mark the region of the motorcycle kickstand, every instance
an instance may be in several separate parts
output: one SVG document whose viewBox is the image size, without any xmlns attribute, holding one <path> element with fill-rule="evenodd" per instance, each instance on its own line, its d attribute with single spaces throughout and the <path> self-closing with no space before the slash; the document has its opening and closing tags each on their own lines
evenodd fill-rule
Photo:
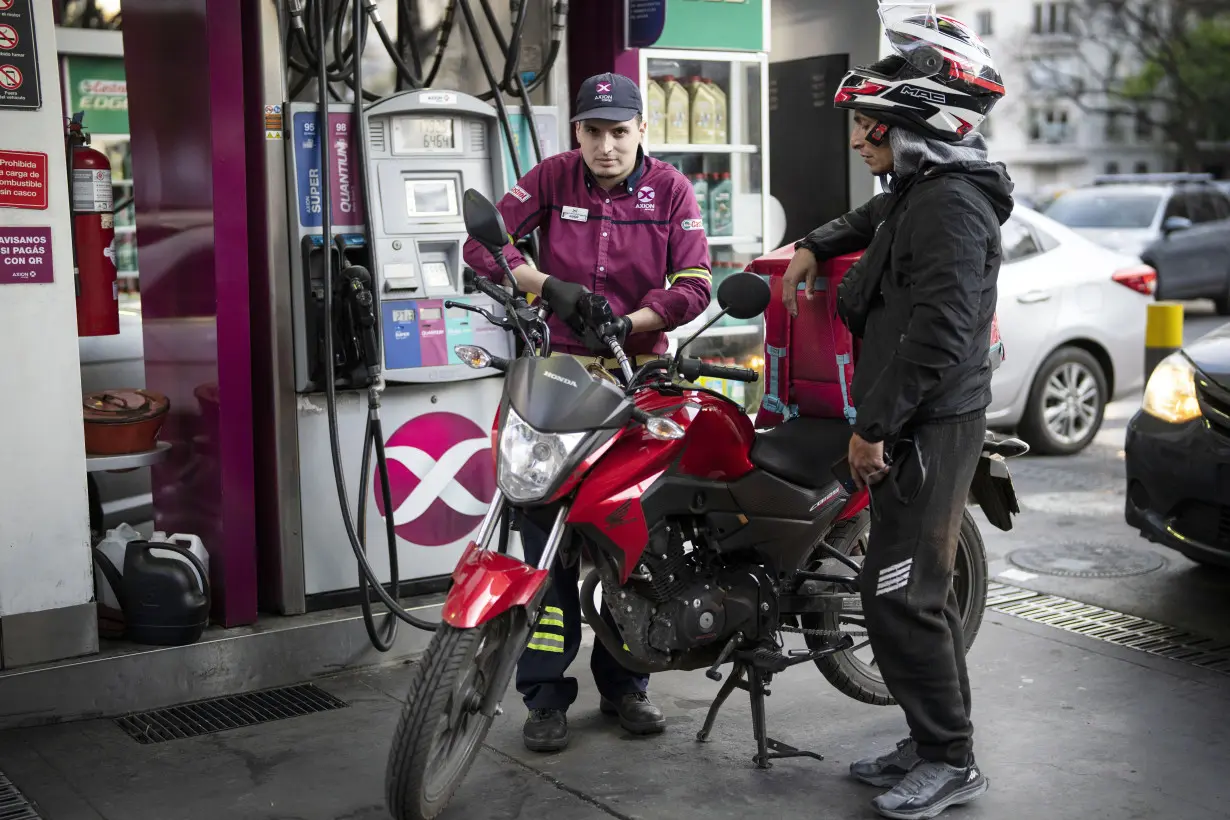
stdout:
<svg viewBox="0 0 1230 820">
<path fill-rule="evenodd" d="M 728 678 L 719 691 L 710 707 L 703 726 L 696 736 L 697 742 L 707 742 L 709 738 L 719 711 L 734 689 L 739 688 L 747 690 L 747 685 L 743 680 L 744 672 L 747 667 L 740 662 L 736 662 Z"/>
</svg>

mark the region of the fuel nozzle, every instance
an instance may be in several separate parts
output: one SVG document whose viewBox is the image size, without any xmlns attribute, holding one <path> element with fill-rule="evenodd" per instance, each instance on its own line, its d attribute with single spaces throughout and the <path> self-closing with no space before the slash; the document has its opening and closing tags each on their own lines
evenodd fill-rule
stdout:
<svg viewBox="0 0 1230 820">
<path fill-rule="evenodd" d="M 349 307 L 356 331 L 360 337 L 365 359 L 370 374 L 374 376 L 379 373 L 379 346 L 376 329 L 375 301 L 371 286 L 372 278 L 368 270 L 362 266 L 354 265 L 344 269 L 341 274 L 343 285 L 343 297 Z"/>
<path fill-rule="evenodd" d="M 291 20 L 292 26 L 302 32 L 305 30 L 303 19 L 303 15 L 306 3 L 305 0 L 287 0 L 287 5 Z"/>
</svg>

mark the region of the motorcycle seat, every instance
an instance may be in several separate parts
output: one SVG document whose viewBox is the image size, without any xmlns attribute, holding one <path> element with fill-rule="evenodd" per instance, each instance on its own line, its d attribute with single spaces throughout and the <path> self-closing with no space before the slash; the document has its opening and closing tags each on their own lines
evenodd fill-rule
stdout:
<svg viewBox="0 0 1230 820">
<path fill-rule="evenodd" d="M 845 420 L 838 418 L 795 418 L 763 432 L 758 432 L 750 454 L 750 461 L 764 471 L 806 489 L 818 490 L 837 480 L 830 468 L 847 454 L 853 427 Z"/>
</svg>

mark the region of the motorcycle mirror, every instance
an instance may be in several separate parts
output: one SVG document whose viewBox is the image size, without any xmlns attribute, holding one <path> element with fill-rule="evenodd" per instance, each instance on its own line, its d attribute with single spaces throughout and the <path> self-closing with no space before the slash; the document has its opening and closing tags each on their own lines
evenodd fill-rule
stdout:
<svg viewBox="0 0 1230 820">
<path fill-rule="evenodd" d="M 473 189 L 466 189 L 463 198 L 463 219 L 468 234 L 473 237 L 494 254 L 497 250 L 501 250 L 509 241 L 504 221 L 498 209 L 481 193 Z"/>
<path fill-rule="evenodd" d="M 764 312 L 770 303 L 771 297 L 770 285 L 760 276 L 746 271 L 731 274 L 719 286 L 717 296 L 720 307 L 731 317 L 742 320 L 752 319 Z"/>
</svg>

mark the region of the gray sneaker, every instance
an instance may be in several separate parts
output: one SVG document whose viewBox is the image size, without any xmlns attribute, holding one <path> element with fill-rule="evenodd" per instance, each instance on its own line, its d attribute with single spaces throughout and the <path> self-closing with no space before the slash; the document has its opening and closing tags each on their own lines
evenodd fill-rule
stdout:
<svg viewBox="0 0 1230 820">
<path fill-rule="evenodd" d="M 910 737 L 898 743 L 894 750 L 878 757 L 865 759 L 851 763 L 850 770 L 853 777 L 867 784 L 883 788 L 890 788 L 901 782 L 905 776 L 923 761 L 918 757 L 916 742 Z"/>
<path fill-rule="evenodd" d="M 924 762 L 917 766 L 893 789 L 873 800 L 872 805 L 880 815 L 897 820 L 931 820 L 950 807 L 970 802 L 985 793 L 989 787 L 989 782 L 977 764 L 971 761 L 969 766 L 957 767 L 941 762 Z"/>
</svg>

